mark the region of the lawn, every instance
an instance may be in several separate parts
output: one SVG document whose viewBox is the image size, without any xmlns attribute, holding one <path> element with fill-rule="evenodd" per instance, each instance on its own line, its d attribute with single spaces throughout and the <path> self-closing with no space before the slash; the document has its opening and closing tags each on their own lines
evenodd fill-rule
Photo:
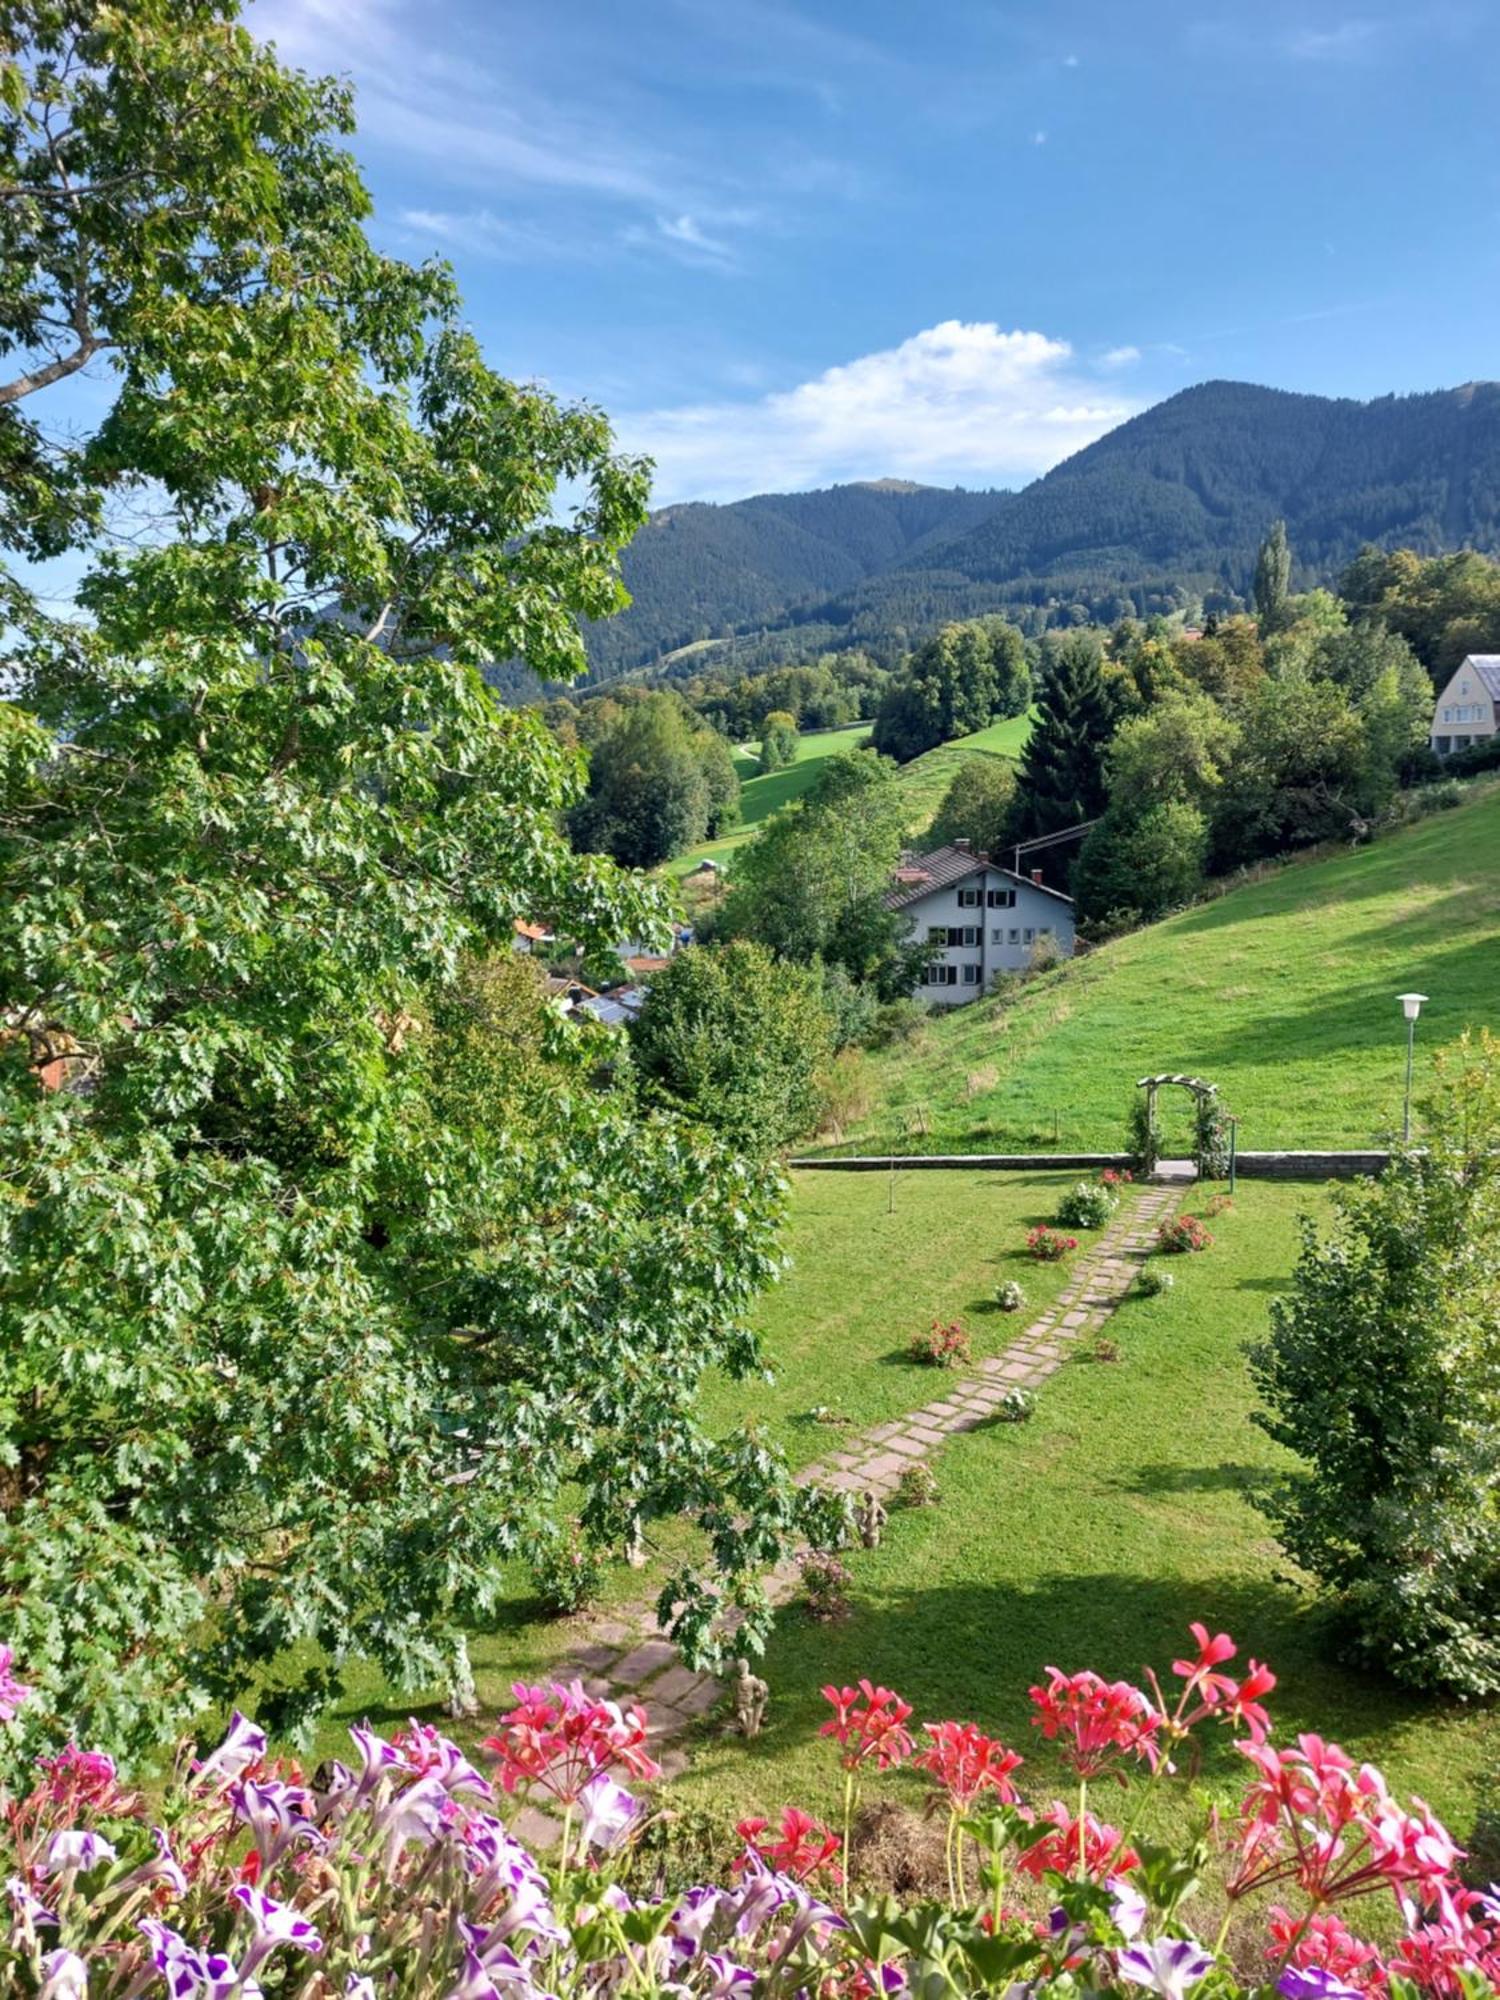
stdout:
<svg viewBox="0 0 1500 2000">
<path fill-rule="evenodd" d="M 954 1713 L 1000 1731 L 1028 1756 L 1027 1786 L 1045 1799 L 1062 1783 L 1057 1763 L 1029 1737 L 1025 1690 L 1048 1663 L 1129 1675 L 1174 1656 L 1192 1617 L 1227 1630 L 1282 1677 L 1274 1705 L 1279 1730 L 1318 1728 L 1378 1763 L 1466 1830 L 1473 1813 L 1473 1781 L 1496 1731 L 1492 1714 L 1420 1700 L 1337 1663 L 1335 1634 L 1314 1600 L 1278 1575 L 1284 1566 L 1251 1497 L 1278 1465 L 1279 1452 L 1251 1425 L 1243 1343 L 1265 1331 L 1268 1302 L 1293 1265 L 1297 1211 L 1323 1207 L 1320 1190 L 1245 1184 L 1206 1256 L 1173 1260 L 1176 1288 L 1162 1299 L 1129 1301 L 1110 1325 L 1123 1350 L 1117 1362 L 1071 1362 L 1044 1386 L 1030 1425 L 992 1426 L 949 1441 L 935 1461 L 943 1499 L 933 1511 L 895 1513 L 882 1549 L 848 1555 L 856 1586 L 851 1618 L 825 1628 L 794 1607 L 784 1613 L 763 1668 L 774 1694 L 770 1726 L 751 1746 L 706 1723 L 672 1801 L 724 1820 L 791 1801 L 832 1813 L 838 1786 L 832 1756 L 816 1739 L 822 1683 L 874 1675 L 916 1703 L 918 1719 Z M 775 1383 L 709 1385 L 706 1412 L 716 1424 L 748 1413 L 799 1463 L 836 1449 L 839 1433 L 810 1417 L 820 1403 L 864 1426 L 927 1402 L 941 1377 L 904 1359 L 905 1342 L 937 1315 L 962 1317 L 981 1356 L 1004 1346 L 1019 1323 L 986 1307 L 1000 1277 L 1021 1274 L 1036 1305 L 1052 1298 L 1067 1276 L 1017 1255 L 1026 1226 L 1051 1212 L 1068 1176 L 797 1174 L 788 1240 L 794 1267 L 760 1313 Z M 505 1702 L 511 1679 L 541 1672 L 575 1634 L 568 1624 L 536 1618 L 519 1579 L 500 1616 L 471 1646 L 486 1717 Z M 318 1755 L 340 1750 L 344 1725 L 364 1714 L 387 1726 L 409 1711 L 371 1676 L 359 1677 L 314 1746 Z M 644 1594 L 652 1581 L 618 1569 L 611 1588 L 616 1599 Z M 1205 1772 L 1213 1784 L 1235 1765 L 1217 1748 Z M 894 1795 L 911 1799 L 916 1781 L 894 1780 Z"/>
<path fill-rule="evenodd" d="M 934 1510 L 894 1512 L 883 1547 L 847 1556 L 856 1583 L 851 1617 L 825 1627 L 795 1609 L 785 1613 L 762 1670 L 772 1690 L 771 1720 L 762 1738 L 747 1746 L 709 1722 L 674 1799 L 726 1817 L 794 1802 L 832 1815 L 840 1786 L 833 1756 L 815 1734 L 826 1713 L 818 1688 L 868 1675 L 902 1692 L 921 1718 L 974 1718 L 1027 1755 L 1026 1790 L 1045 1801 L 1066 1787 L 1061 1765 L 1029 1728 L 1026 1690 L 1048 1664 L 1135 1678 L 1148 1661 L 1165 1671 L 1195 1617 L 1229 1633 L 1280 1676 L 1272 1705 L 1278 1735 L 1314 1728 L 1381 1766 L 1465 1832 L 1475 1813 L 1474 1779 L 1496 1737 L 1495 1714 L 1419 1698 L 1337 1662 L 1337 1637 L 1324 1610 L 1293 1583 L 1252 1497 L 1276 1472 L 1284 1456 L 1249 1420 L 1252 1397 L 1242 1348 L 1266 1329 L 1269 1301 L 1293 1266 L 1298 1211 L 1324 1208 L 1320 1189 L 1243 1184 L 1232 1212 L 1214 1222 L 1215 1246 L 1204 1255 L 1170 1260 L 1176 1287 L 1156 1300 L 1130 1299 L 1110 1323 L 1122 1351 L 1117 1362 L 1071 1361 L 1043 1387 L 1030 1425 L 993 1425 L 949 1441 L 935 1462 L 942 1498 Z M 778 1306 L 806 1351 L 863 1319 L 864 1302 L 889 1299 L 904 1329 L 900 1288 L 868 1264 L 845 1273 L 846 1304 L 836 1307 L 826 1272 L 805 1259 Z M 911 1291 L 924 1303 L 946 1256 L 962 1265 L 982 1227 L 987 1179 L 944 1174 L 911 1177 L 940 1184 L 921 1200 L 946 1219 L 912 1272 Z M 832 1196 L 805 1180 L 799 1187 L 799 1230 L 844 1246 L 861 1207 L 872 1232 L 882 1228 L 877 1178 L 851 1175 L 857 1191 Z M 1215 1741 L 1203 1777 L 1214 1788 L 1238 1776 L 1241 1762 Z M 1158 1821 L 1183 1812 L 1181 1793 L 1167 1789 Z M 891 1781 L 894 1796 L 914 1799 L 916 1779 Z"/>
<path fill-rule="evenodd" d="M 1383 1140 L 1401 1124 L 1405 1042 L 1396 994 L 1411 989 L 1430 995 L 1416 1037 L 1419 1093 L 1434 1051 L 1468 1027 L 1500 1025 L 1500 787 L 1490 786 L 1464 805 L 1360 849 L 1290 864 L 1189 911 L 1118 940 L 1016 990 L 934 1019 L 919 1041 L 872 1059 L 868 1115 L 844 1128 L 843 1151 L 990 1151 L 1058 1141 L 1065 1147 L 1111 1148 L 1121 1145 L 1128 1097 L 1137 1078 L 1154 1070 L 1198 1072 L 1218 1083 L 1246 1148 L 1354 1144 Z M 1169 1149 L 1185 1150 L 1185 1107 L 1170 1107 Z"/>
</svg>

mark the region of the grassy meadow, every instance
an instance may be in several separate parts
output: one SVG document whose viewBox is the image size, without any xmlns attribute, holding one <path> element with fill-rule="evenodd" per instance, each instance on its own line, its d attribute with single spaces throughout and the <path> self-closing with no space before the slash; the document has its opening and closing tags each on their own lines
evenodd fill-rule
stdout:
<svg viewBox="0 0 1500 2000">
<path fill-rule="evenodd" d="M 770 1726 L 748 1746 L 711 1717 L 692 1740 L 692 1767 L 671 1787 L 674 1806 L 705 1809 L 716 1822 L 792 1802 L 832 1814 L 839 1786 L 834 1759 L 817 1738 L 821 1684 L 872 1675 L 903 1692 L 922 1718 L 955 1714 L 999 1731 L 1027 1756 L 1027 1791 L 1046 1800 L 1063 1784 L 1059 1765 L 1027 1728 L 1026 1689 L 1047 1664 L 1131 1675 L 1171 1660 L 1192 1617 L 1228 1631 L 1281 1676 L 1274 1707 L 1280 1729 L 1319 1728 L 1374 1761 L 1465 1829 L 1472 1818 L 1474 1777 L 1494 1748 L 1494 1713 L 1419 1699 L 1340 1663 L 1328 1614 L 1292 1581 L 1252 1497 L 1280 1466 L 1281 1453 L 1248 1421 L 1252 1398 L 1242 1349 L 1266 1330 L 1268 1302 L 1292 1269 L 1298 1212 L 1324 1209 L 1320 1189 L 1245 1185 L 1206 1255 L 1170 1260 L 1176 1288 L 1156 1300 L 1129 1299 L 1111 1323 L 1118 1361 L 1072 1360 L 1041 1389 L 1036 1417 L 1026 1426 L 992 1424 L 951 1440 L 933 1460 L 942 1500 L 930 1511 L 895 1511 L 882 1549 L 849 1553 L 855 1596 L 848 1620 L 820 1626 L 795 1605 L 784 1612 L 762 1669 L 773 1691 Z M 750 1416 L 800 1464 L 839 1448 L 839 1431 L 810 1416 L 822 1404 L 863 1426 L 919 1407 L 948 1379 L 905 1359 L 906 1342 L 935 1316 L 962 1318 L 982 1359 L 1027 1322 L 988 1307 L 995 1283 L 1016 1274 L 1039 1305 L 1067 1283 L 1065 1268 L 1033 1266 L 1020 1250 L 1027 1226 L 1050 1216 L 1069 1175 L 797 1173 L 787 1240 L 793 1267 L 759 1312 L 773 1383 L 709 1383 L 705 1412 L 714 1425 Z M 546 1672 L 580 1628 L 540 1616 L 518 1575 L 495 1620 L 471 1642 L 485 1718 L 505 1704 L 512 1679 Z M 364 1714 L 387 1726 L 411 1711 L 439 1719 L 435 1703 L 394 1699 L 372 1674 L 360 1674 L 314 1746 L 318 1755 L 342 1749 L 344 1727 Z M 613 1572 L 612 1600 L 640 1598 L 682 1536 L 668 1527 L 652 1572 Z M 1204 1775 L 1210 1786 L 1231 1777 L 1238 1762 L 1215 1745 Z M 1181 1793 L 1166 1790 L 1157 1820 L 1187 1812 Z M 911 1802 L 917 1781 L 901 1777 L 882 1789 Z"/>
<path fill-rule="evenodd" d="M 1106 1149 L 1121 1144 L 1128 1097 L 1137 1078 L 1153 1070 L 1194 1071 L 1218 1083 L 1245 1147 L 1355 1145 L 1389 1137 L 1401 1120 L 1406 1037 L 1395 995 L 1409 989 L 1429 995 L 1416 1036 L 1418 1094 L 1434 1051 L 1468 1027 L 1494 1025 L 1500 985 L 1500 787 L 1488 786 L 1468 802 L 1360 849 L 1296 861 L 1002 994 L 933 1020 L 914 1043 L 870 1059 L 863 1112 L 844 1119 L 842 1151 L 990 1151 L 1041 1143 Z M 1186 1094 L 1165 1093 L 1168 1150 L 1186 1150 Z"/>
</svg>

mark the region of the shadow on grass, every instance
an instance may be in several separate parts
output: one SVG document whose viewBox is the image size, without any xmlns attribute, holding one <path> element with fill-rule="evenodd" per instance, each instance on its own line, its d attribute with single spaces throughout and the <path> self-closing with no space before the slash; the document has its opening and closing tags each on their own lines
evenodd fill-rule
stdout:
<svg viewBox="0 0 1500 2000">
<path fill-rule="evenodd" d="M 1227 1462 L 1216 1466 L 1188 1467 L 1167 1464 L 1139 1466 L 1132 1477 L 1119 1483 L 1120 1490 L 1145 1496 L 1232 1491 L 1240 1493 L 1250 1500 L 1269 1492 L 1276 1484 L 1276 1475 L 1265 1467 Z"/>
</svg>

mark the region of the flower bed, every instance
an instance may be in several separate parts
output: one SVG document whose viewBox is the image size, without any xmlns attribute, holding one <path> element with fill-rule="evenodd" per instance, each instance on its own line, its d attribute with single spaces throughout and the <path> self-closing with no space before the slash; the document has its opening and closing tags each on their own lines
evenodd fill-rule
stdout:
<svg viewBox="0 0 1500 2000">
<path fill-rule="evenodd" d="M 1028 1232 L 1026 1246 L 1029 1254 L 1036 1260 L 1042 1262 L 1059 1262 L 1078 1247 L 1078 1238 L 1039 1224 Z"/>
<path fill-rule="evenodd" d="M 1213 1244 L 1213 1236 L 1196 1216 L 1186 1213 L 1160 1223 L 1156 1237 L 1156 1249 L 1163 1254 L 1180 1254 L 1205 1251 Z"/>
<path fill-rule="evenodd" d="M 1194 1624 L 1192 1650 L 1143 1686 L 1050 1668 L 1031 1692 L 1033 1726 L 1059 1748 L 1078 1781 L 1077 1802 L 1026 1802 L 1017 1779 L 1025 1758 L 969 1721 L 914 1722 L 911 1705 L 871 1681 L 823 1690 L 846 1791 L 842 1835 L 801 1810 L 738 1822 L 742 1851 L 725 1879 L 664 1896 L 627 1892 L 618 1877 L 649 1810 L 618 1781 L 654 1779 L 644 1710 L 591 1698 L 581 1686 L 524 1687 L 474 1761 L 433 1728 L 413 1723 L 389 1739 L 355 1728 L 351 1764 L 328 1762 L 310 1781 L 239 1714 L 211 1756 L 185 1760 L 157 1806 L 122 1785 L 109 1758 L 71 1748 L 41 1763 L 25 1796 L 5 1799 L 0 1844 L 12 1918 L 0 1941 L 0 1991 L 63 2000 L 253 2000 L 257 1994 L 324 2000 L 611 2000 L 627 1994 L 689 2000 L 869 2000 L 1024 1989 L 1029 1996 L 1150 1992 L 1171 2000 L 1277 1993 L 1285 2000 L 1481 2000 L 1500 1978 L 1500 1898 L 1461 1885 L 1454 1842 L 1421 1802 L 1399 1803 L 1376 1772 L 1315 1735 L 1276 1748 L 1265 1703 L 1276 1677 L 1254 1661 L 1239 1680 L 1226 1672 L 1235 1644 Z M 861 1900 L 848 1878 L 851 1809 L 869 1777 L 906 1765 L 927 1776 L 946 1831 L 948 1899 L 901 1907 Z M 1210 1728 L 1229 1732 L 1247 1768 L 1240 1795 L 1193 1857 L 1149 1846 L 1133 1832 L 1150 1791 L 1196 1768 L 1189 1739 Z M 519 1795 L 541 1800 L 563 1820 L 559 1849 L 543 1861 L 510 1833 L 498 1808 Z M 1254 1908 L 1263 1975 L 1247 1988 L 1224 1951 L 1230 1916 Z M 1225 1900 L 1229 1916 L 1209 1944 L 1192 1930 L 1200 1876 Z M 1377 1898 L 1394 1909 L 1378 1946 L 1353 1928 L 1355 1910 Z M 1089 1808 L 1090 1786 L 1120 1780 L 1118 1828 Z M 0 1723 L 27 1698 L 0 1648 Z M 1028 1917 L 1011 1900 L 1018 1881 L 1039 1887 L 1048 1916 Z"/>
<path fill-rule="evenodd" d="M 970 1364 L 973 1358 L 970 1338 L 959 1322 L 944 1323 L 934 1319 L 929 1333 L 915 1336 L 909 1346 L 908 1358 L 921 1364 L 946 1368 Z"/>
</svg>

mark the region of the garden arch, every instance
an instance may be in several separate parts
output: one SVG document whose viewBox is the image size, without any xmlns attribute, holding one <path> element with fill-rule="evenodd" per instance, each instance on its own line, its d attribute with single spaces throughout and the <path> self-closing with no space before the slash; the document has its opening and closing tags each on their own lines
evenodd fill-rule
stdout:
<svg viewBox="0 0 1500 2000">
<path fill-rule="evenodd" d="M 1159 1158 L 1159 1128 L 1157 1122 L 1157 1095 L 1164 1086 L 1181 1087 L 1191 1094 L 1194 1101 L 1194 1164 L 1199 1178 L 1213 1179 L 1233 1178 L 1235 1121 L 1222 1106 L 1215 1083 L 1183 1073 L 1161 1073 L 1140 1079 L 1136 1088 L 1147 1094 L 1133 1103 L 1132 1140 L 1144 1172 L 1154 1172 Z"/>
</svg>

